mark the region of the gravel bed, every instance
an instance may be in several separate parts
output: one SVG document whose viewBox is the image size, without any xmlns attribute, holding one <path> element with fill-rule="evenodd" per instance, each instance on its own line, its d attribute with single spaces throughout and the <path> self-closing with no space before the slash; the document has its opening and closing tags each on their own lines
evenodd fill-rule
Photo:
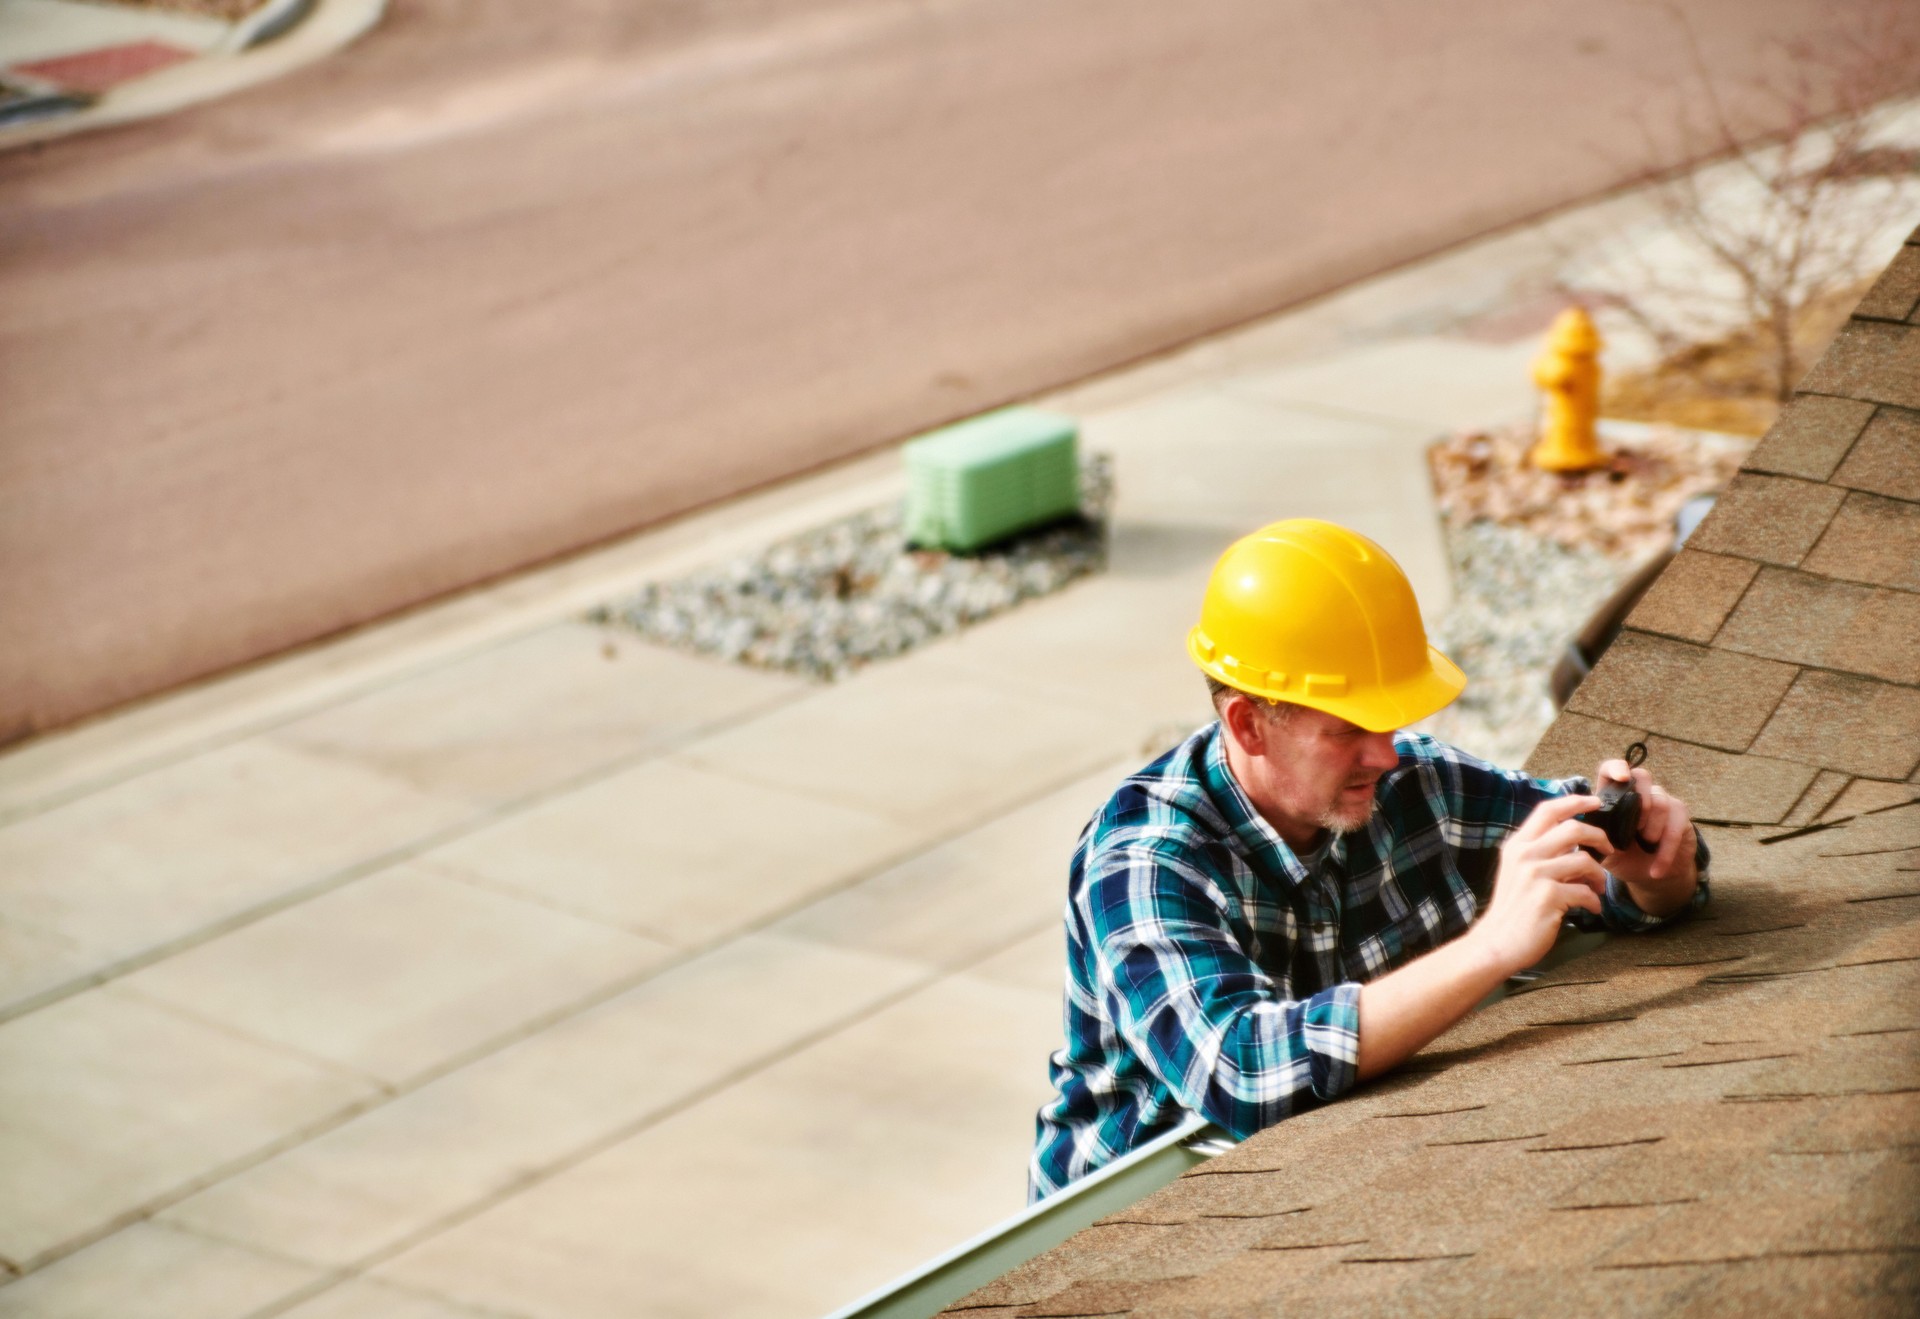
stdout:
<svg viewBox="0 0 1920 1319">
<path fill-rule="evenodd" d="M 1456 594 L 1452 606 L 1432 632 L 1431 641 L 1466 671 L 1470 682 L 1458 701 L 1419 725 L 1419 729 L 1499 765 L 1521 765 L 1556 714 L 1548 692 L 1548 676 L 1571 638 L 1636 565 L 1634 561 L 1611 557 L 1591 548 L 1570 548 L 1527 528 L 1477 521 L 1444 528 Z"/>
<path fill-rule="evenodd" d="M 1111 495 L 1111 462 L 1105 454 L 1082 456 L 1082 514 L 969 555 L 910 549 L 905 542 L 901 505 L 871 509 L 775 543 L 756 553 L 642 589 L 589 613 L 593 621 L 625 626 L 655 643 L 827 682 L 1004 612 L 1025 600 L 1045 595 L 1106 566 L 1106 517 Z"/>
</svg>

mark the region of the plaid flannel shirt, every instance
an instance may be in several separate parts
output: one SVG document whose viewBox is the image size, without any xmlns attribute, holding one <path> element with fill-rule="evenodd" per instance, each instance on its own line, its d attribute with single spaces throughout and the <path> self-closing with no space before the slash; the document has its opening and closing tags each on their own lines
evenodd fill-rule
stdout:
<svg viewBox="0 0 1920 1319">
<path fill-rule="evenodd" d="M 1589 787 L 1586 779 L 1538 780 L 1493 766 L 1419 733 L 1398 733 L 1399 766 L 1380 779 L 1372 821 L 1301 859 L 1258 814 L 1228 770 L 1218 725 L 1214 723 L 1126 780 L 1085 828 L 1072 863 L 1067 904 L 1066 1046 L 1050 1060 L 1057 1095 L 1040 1110 L 1028 1195 L 1037 1201 L 1198 1113 L 1239 1138 L 1348 1091 L 1357 1079 L 1359 986 L 1462 934 L 1491 895 L 1500 844 L 1540 800 Z M 1576 911 L 1572 923 L 1588 929 L 1647 930 L 1665 922 L 1638 909 L 1620 882 L 1609 879 L 1601 917 Z M 1694 908 L 1707 901 L 1703 842 Z"/>
</svg>

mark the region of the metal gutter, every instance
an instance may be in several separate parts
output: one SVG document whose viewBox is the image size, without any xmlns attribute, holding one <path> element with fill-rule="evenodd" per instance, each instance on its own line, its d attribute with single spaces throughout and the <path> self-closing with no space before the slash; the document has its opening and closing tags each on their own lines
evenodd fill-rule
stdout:
<svg viewBox="0 0 1920 1319">
<path fill-rule="evenodd" d="M 1059 1243 L 1108 1214 L 1131 1205 L 1194 1166 L 1233 1147 L 1229 1134 L 1192 1114 L 1180 1126 L 852 1304 L 833 1313 L 827 1319 L 928 1319 L 952 1302 Z"/>
</svg>

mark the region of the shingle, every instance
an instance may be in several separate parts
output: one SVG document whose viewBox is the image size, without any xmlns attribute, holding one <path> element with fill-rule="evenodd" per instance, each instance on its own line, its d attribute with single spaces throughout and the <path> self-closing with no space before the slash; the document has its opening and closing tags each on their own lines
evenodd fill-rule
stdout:
<svg viewBox="0 0 1920 1319">
<path fill-rule="evenodd" d="M 1137 1315 L 1185 1319 L 1195 1319 L 1267 1313 L 1280 1306 L 1299 1313 L 1298 1297 L 1312 1288 L 1315 1275 L 1337 1262 L 1337 1250 L 1267 1252 L 1255 1250 L 1228 1259 L 1135 1310 Z"/>
<path fill-rule="evenodd" d="M 1920 305 L 1920 251 L 1903 248 L 1877 280 L 1852 313 L 1856 317 L 1897 321 L 1906 321 Z"/>
<path fill-rule="evenodd" d="M 1920 1088 L 1920 1060 L 1905 1037 L 1888 1035 L 1824 1041 L 1800 1059 L 1787 1063 L 1764 1064 L 1731 1083 L 1725 1093 L 1736 1100 L 1774 1096 L 1827 1096 L 1846 1099 L 1861 1095 L 1887 1094 Z M 1898 979 L 1902 968 L 1896 963 L 1877 961 L 1841 964 L 1817 976 L 1822 985 L 1835 994 L 1860 995 L 1884 989 L 1889 978 Z"/>
<path fill-rule="evenodd" d="M 1800 1157 L 1819 1157 L 1824 1153 L 1838 1151 L 1868 1151 L 1909 1147 L 1920 1130 L 1920 1092 L 1899 1094 L 1848 1096 L 1844 1101 L 1821 1106 L 1823 1110 L 1799 1125 L 1772 1146 L 1775 1153 Z"/>
<path fill-rule="evenodd" d="M 1618 724 L 1642 724 L 1651 732 L 1732 751 L 1745 749 L 1765 724 L 1798 671 L 1791 665 L 1624 630 L 1570 698 L 1567 709 Z"/>
<path fill-rule="evenodd" d="M 953 1303 L 953 1309 L 1035 1303 L 1085 1278 L 1098 1276 L 1118 1266 L 1135 1266 L 1150 1277 L 1157 1268 L 1161 1276 L 1192 1272 L 1221 1248 L 1217 1243 L 1233 1225 L 1210 1223 L 1202 1227 L 1093 1226 L 1020 1265 Z M 1224 1248 L 1239 1249 L 1237 1239 Z"/>
<path fill-rule="evenodd" d="M 1803 825 L 1815 822 L 1846 786 L 1850 776 L 1834 771 L 1823 769 L 1782 822 L 1787 825 Z"/>
<path fill-rule="evenodd" d="M 1540 1238 L 1531 1248 L 1529 1268 L 1486 1267 L 1481 1257 L 1474 1260 L 1471 1269 L 1437 1276 L 1416 1291 L 1406 1293 L 1407 1302 L 1391 1313 L 1391 1319 L 1403 1319 L 1407 1314 L 1443 1316 L 1447 1319 L 1485 1319 L 1490 1315 L 1668 1315 L 1699 1283 L 1702 1270 L 1674 1269 L 1597 1272 L 1581 1267 L 1576 1248 L 1611 1244 L 1605 1237 L 1593 1240 L 1608 1225 L 1586 1224 L 1584 1233 L 1569 1238 L 1562 1223 L 1526 1225 L 1528 1236 Z"/>
<path fill-rule="evenodd" d="M 1688 543 L 1696 549 L 1790 566 L 1796 564 L 1819 539 L 1845 495 L 1828 485 L 1793 478 L 1742 472 L 1737 474 L 1704 522 L 1690 535 Z"/>
<path fill-rule="evenodd" d="M 1751 755 L 1737 755 L 1662 738 L 1649 737 L 1647 767 L 1657 782 L 1684 800 L 1695 818 L 1771 824 L 1783 818 L 1814 778 L 1816 770 L 1809 766 Z"/>
<path fill-rule="evenodd" d="M 1875 405 L 1857 400 L 1802 393 L 1788 403 L 1773 426 L 1744 462 L 1745 469 L 1779 473 L 1819 481 L 1827 481 L 1874 414 Z"/>
<path fill-rule="evenodd" d="M 1791 570 L 1764 568 L 1716 637 L 1716 644 L 1731 650 L 1812 666 L 1859 673 L 1909 684 L 1920 684 L 1920 648 L 1913 641 L 1920 633 L 1920 595 L 1839 581 Z"/>
<path fill-rule="evenodd" d="M 1335 1206 L 1305 1215 L 1292 1216 L 1279 1222 L 1272 1231 L 1263 1235 L 1252 1248 L 1257 1250 L 1286 1252 L 1343 1248 L 1371 1240 L 1374 1224 L 1373 1216 L 1362 1207 Z"/>
<path fill-rule="evenodd" d="M 1747 1264 L 1726 1271 L 1723 1302 L 1710 1309 L 1691 1306 L 1681 1313 L 1688 1319 L 1709 1315 L 1750 1315 L 1762 1313 L 1802 1315 L 1845 1315 L 1852 1319 L 1910 1319 L 1920 1292 L 1920 1259 L 1907 1252 L 1877 1251 L 1842 1255 L 1799 1255 Z"/>
<path fill-rule="evenodd" d="M 1892 783 L 1866 779 L 1855 779 L 1822 814 L 1823 819 L 1835 819 L 1845 816 L 1858 816 L 1861 812 L 1874 810 L 1915 799 L 1917 795 L 1911 784 Z"/>
<path fill-rule="evenodd" d="M 1526 761 L 1526 772 L 1539 776 L 1560 777 L 1591 774 L 1601 761 L 1620 756 L 1631 743 L 1644 738 L 1645 729 L 1624 726 L 1563 711 L 1550 726 Z"/>
<path fill-rule="evenodd" d="M 1583 1270 L 1588 1261 L 1614 1247 L 1617 1242 L 1641 1228 L 1667 1206 L 1645 1206 L 1561 1209 L 1550 1208 L 1518 1221 L 1475 1260 L 1475 1269 L 1558 1270 L 1564 1275 Z M 1505 1313 L 1531 1313 L 1543 1308 L 1537 1305 L 1526 1310 L 1509 1310 Z"/>
<path fill-rule="evenodd" d="M 1801 672 L 1752 745 L 1753 754 L 1805 762 L 1850 773 L 1880 778 L 1903 778 L 1920 766 L 1920 690 L 1848 674 L 1811 670 Z"/>
<path fill-rule="evenodd" d="M 1784 1315 L 1846 1316 L 1850 1319 L 1911 1319 L 1916 1294 L 1920 1294 L 1920 1260 L 1901 1251 L 1842 1255 L 1787 1254 L 1714 1267 L 1685 1294 L 1683 1305 L 1662 1307 L 1660 1312 L 1681 1319 L 1728 1319 L 1733 1316 Z M 1629 1270 L 1667 1274 L 1680 1270 Z"/>
<path fill-rule="evenodd" d="M 1830 348 L 1803 380 L 1801 390 L 1892 404 L 1907 408 L 1920 408 L 1920 327 L 1854 319 L 1843 326 Z"/>
<path fill-rule="evenodd" d="M 1623 1148 L 1588 1171 L 1578 1184 L 1554 1200 L 1557 1212 L 1591 1211 L 1595 1206 L 1637 1206 L 1653 1208 L 1696 1202 L 1710 1197 L 1727 1175 L 1727 1165 L 1740 1157 L 1735 1153 L 1703 1158 L 1697 1151 L 1689 1158 L 1675 1158 L 1675 1145 L 1663 1142 Z M 1673 1117 L 1686 1117 L 1681 1113 L 1670 1116 L 1668 1126 L 1674 1125 Z"/>
<path fill-rule="evenodd" d="M 1875 414 L 1832 477 L 1833 483 L 1911 501 L 1920 501 L 1920 413 L 1899 409 L 1882 409 Z"/>
<path fill-rule="evenodd" d="M 1018 1312 L 1022 1319 L 1088 1319 L 1092 1316 L 1120 1315 L 1165 1295 L 1187 1278 L 1152 1281 L 1086 1281 L 1078 1282 L 1043 1300 L 1031 1304 Z"/>
<path fill-rule="evenodd" d="M 1123 1222 L 1177 1224 L 1204 1218 L 1276 1218 L 1311 1208 L 1310 1199 L 1295 1192 L 1284 1179 L 1264 1177 L 1206 1176 L 1180 1178 L 1140 1202 L 1101 1219 L 1102 1223 Z"/>
<path fill-rule="evenodd" d="M 1485 1247 L 1494 1229 L 1489 1221 L 1465 1222 L 1435 1214 L 1403 1211 L 1382 1214 L 1373 1238 L 1365 1244 L 1346 1248 L 1341 1255 L 1342 1263 L 1381 1264 L 1436 1262 L 1443 1259 L 1473 1256 Z M 1379 1197 L 1378 1203 L 1399 1207 L 1398 1190 L 1412 1190 L 1419 1186 L 1418 1173 L 1411 1170 L 1406 1183 Z M 1463 1192 L 1470 1192 L 1472 1177 L 1447 1177 Z M 1476 1206 L 1483 1209 L 1500 1203 L 1498 1196 L 1490 1194 L 1477 1199 Z"/>
<path fill-rule="evenodd" d="M 1763 1202 L 1740 1207 L 1739 1212 L 1723 1201 L 1708 1200 L 1671 1207 L 1598 1261 L 1600 1267 L 1641 1267 L 1722 1260 L 1763 1255 L 1787 1240 L 1804 1219 L 1805 1207 L 1774 1202 Z"/>
<path fill-rule="evenodd" d="M 1758 571 L 1758 565 L 1750 560 L 1705 553 L 1690 547 L 1682 550 L 1640 599 L 1625 621 L 1628 628 L 1703 643 L 1710 641 Z"/>
<path fill-rule="evenodd" d="M 1909 591 L 1920 591 L 1920 505 L 1857 491 L 1849 495 L 1802 566 L 1809 571 L 1838 578 L 1893 587 Z"/>
</svg>

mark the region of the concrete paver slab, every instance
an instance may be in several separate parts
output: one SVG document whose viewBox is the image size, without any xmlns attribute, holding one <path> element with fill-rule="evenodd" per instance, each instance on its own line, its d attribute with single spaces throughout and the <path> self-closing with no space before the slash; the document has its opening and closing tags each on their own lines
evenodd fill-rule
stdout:
<svg viewBox="0 0 1920 1319">
<path fill-rule="evenodd" d="M 322 1276 L 317 1269 L 152 1223 L 136 1223 L 0 1290 L 0 1319 L 241 1319 Z"/>
<path fill-rule="evenodd" d="M 14 1006 L 127 959 L 142 956 L 446 828 L 474 813 L 470 806 L 416 791 L 379 773 L 255 740 L 191 758 L 0 829 L 0 901 L 10 925 L 28 933 L 31 959 L 0 964 L 1 1001 Z"/>
<path fill-rule="evenodd" d="M 1064 930 L 1051 927 L 1028 936 L 972 966 L 967 973 L 972 978 L 1060 998 L 1065 990 L 1065 967 Z M 1055 1047 L 1064 1043 L 1064 1039 L 1056 1039 Z"/>
<path fill-rule="evenodd" d="M 427 855 L 431 865 L 689 948 L 731 933 L 905 852 L 914 838 L 908 830 L 877 813 L 718 773 L 669 757 L 642 764 L 449 844 Z"/>
<path fill-rule="evenodd" d="M 660 943 L 405 864 L 373 875 L 135 973 L 122 982 L 127 989 L 235 1030 L 324 1058 L 388 1083 L 402 1082 L 658 962 L 671 951 Z"/>
<path fill-rule="evenodd" d="M 1111 759 L 1123 749 L 1129 737 L 1090 712 L 923 661 L 939 655 L 937 647 L 902 662 L 873 668 L 856 680 L 820 692 L 743 726 L 690 745 L 682 754 L 684 761 L 730 775 L 885 814 L 930 839 L 968 826 Z"/>
<path fill-rule="evenodd" d="M 1083 417 L 1083 443 L 1115 454 L 1116 510 L 1122 521 L 1142 511 L 1179 510 L 1237 526 L 1249 518 L 1269 520 L 1287 514 L 1266 512 L 1277 503 L 1320 497 L 1352 499 L 1351 482 L 1327 481 L 1326 474 L 1351 475 L 1351 467 L 1315 462 L 1316 454 L 1332 459 L 1358 445 L 1393 442 L 1404 452 L 1418 452 L 1441 428 L 1420 423 L 1288 404 L 1224 385 L 1207 385 L 1149 398 L 1129 407 Z"/>
<path fill-rule="evenodd" d="M 369 1094 L 372 1085 L 267 1046 L 247 1042 L 111 987 L 87 992 L 0 1027 L 0 1255 L 28 1266 L 228 1162 L 267 1146 Z"/>
<path fill-rule="evenodd" d="M 428 1084 L 177 1204 L 163 1219 L 298 1259 L 344 1267 L 525 1184 L 530 1172 L 560 1163 L 689 1102 L 710 1089 L 856 1017 L 919 981 L 926 972 L 912 963 L 792 939 L 746 936 L 663 973 L 613 1000 Z"/>
<path fill-rule="evenodd" d="M 482 1319 L 489 1315 L 497 1319 L 497 1312 L 481 1312 L 439 1297 L 363 1278 L 354 1278 L 284 1312 L 282 1319 Z"/>
<path fill-rule="evenodd" d="M 969 630 L 939 652 L 939 662 L 1072 705 L 1099 708 L 1120 727 L 1138 736 L 1168 723 L 1203 723 L 1213 717 L 1204 685 L 1184 652 L 1184 634 L 1197 617 L 1201 586 L 1184 574 L 1154 578 L 1122 575 L 1117 569 L 1045 599 L 1031 602 L 991 626 Z M 1224 534 L 1205 538 L 1221 542 L 1207 556 L 1208 563 L 1228 541 Z"/>
<path fill-rule="evenodd" d="M 1525 418 L 1537 408 L 1537 396 L 1528 371 L 1540 348 L 1532 339 L 1500 346 L 1444 337 L 1395 339 L 1236 379 L 1232 389 L 1284 404 L 1313 406 L 1431 426 L 1437 430 L 1485 426 Z"/>
<path fill-rule="evenodd" d="M 1219 529 L 1217 542 L 1192 530 L 1168 548 L 1182 547 L 1200 558 L 1192 587 L 1194 611 L 1212 559 L 1234 538 L 1280 518 L 1308 516 L 1343 522 L 1379 541 L 1405 568 L 1424 607 L 1435 616 L 1450 599 L 1451 585 L 1424 459 L 1425 449 L 1444 426 L 1281 403 L 1236 385 L 1185 390 L 1084 419 L 1085 444 L 1115 453 L 1119 533 L 1133 522 Z"/>
<path fill-rule="evenodd" d="M 517 798 L 636 752 L 671 746 L 714 724 L 804 692 L 801 681 L 679 654 L 594 625 L 568 622 L 467 656 L 287 725 L 274 735 L 276 741 L 369 765 L 425 791 L 490 804 Z"/>
<path fill-rule="evenodd" d="M 841 892 L 814 903 L 772 926 L 772 932 L 834 946 L 917 961 L 932 967 L 952 967 L 968 964 L 1039 927 L 1056 928 L 1064 900 L 1068 867 L 1079 834 L 1090 815 L 1141 758 L 1112 764 Z"/>
<path fill-rule="evenodd" d="M 1059 1034 L 1059 997 L 963 975 L 947 979 L 378 1268 L 375 1275 L 479 1304 L 542 1317 L 720 1314 L 745 1317 L 818 1313 L 852 1299 L 1021 1208 L 1034 1113 L 1046 1089 L 1044 1058 Z"/>
</svg>

